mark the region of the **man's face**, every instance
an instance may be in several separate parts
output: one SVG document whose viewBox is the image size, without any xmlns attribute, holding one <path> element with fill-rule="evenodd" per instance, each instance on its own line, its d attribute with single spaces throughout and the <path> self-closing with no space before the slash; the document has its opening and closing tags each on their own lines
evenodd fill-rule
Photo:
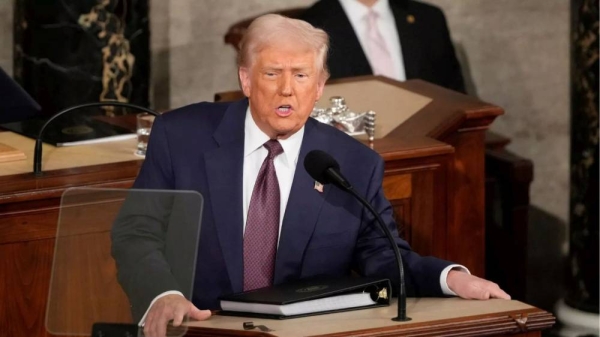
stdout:
<svg viewBox="0 0 600 337">
<path fill-rule="evenodd" d="M 316 53 L 312 50 L 300 47 L 291 41 L 283 44 L 262 49 L 255 57 L 250 68 L 239 68 L 240 80 L 244 94 L 248 97 L 252 116 L 258 127 L 272 139 L 285 139 L 301 129 L 307 120 L 316 102 L 321 96 L 325 84 L 321 72 L 316 66 Z"/>
</svg>

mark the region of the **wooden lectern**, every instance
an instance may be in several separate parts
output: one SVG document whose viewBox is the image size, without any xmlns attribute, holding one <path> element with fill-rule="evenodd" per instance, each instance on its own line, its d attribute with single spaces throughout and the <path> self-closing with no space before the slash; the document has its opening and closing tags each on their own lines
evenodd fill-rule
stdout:
<svg viewBox="0 0 600 337">
<path fill-rule="evenodd" d="M 401 235 L 422 255 L 432 255 L 466 265 L 474 275 L 483 276 L 485 268 L 484 213 L 484 132 L 495 118 L 503 113 L 502 109 L 470 97 L 418 80 L 401 83 L 379 77 L 370 77 L 333 81 L 327 85 L 323 100 L 335 95 L 344 96 L 349 107 L 356 111 L 369 109 L 378 112 L 379 137 L 370 146 L 383 156 L 385 163 L 384 191 L 394 207 Z M 0 287 L 0 298 L 4 299 L 3 308 L 0 312 L 0 327 L 8 327 L 9 336 L 45 336 L 44 319 L 60 197 L 65 189 L 74 186 L 89 186 L 127 188 L 131 186 L 143 160 L 134 156 L 135 140 L 62 148 L 44 145 L 44 175 L 35 177 L 31 171 L 34 141 L 9 132 L 0 132 L 0 142 L 24 151 L 28 160 L 0 163 L 0 254 L 3 258 L 0 264 L 0 273 L 3 277 L 4 287 Z M 396 115 L 402 119 L 395 128 L 382 129 L 394 122 L 383 121 Z"/>
<path fill-rule="evenodd" d="M 412 321 L 404 322 L 391 321 L 397 314 L 395 298 L 390 306 L 284 320 L 244 317 L 223 316 L 217 312 L 207 321 L 193 321 L 186 324 L 187 328 L 172 328 L 169 336 L 354 336 L 519 336 L 540 336 L 541 330 L 551 327 L 556 319 L 549 313 L 518 301 L 496 300 L 482 301 L 453 298 L 409 298 L 407 302 L 407 312 Z M 116 279 L 115 263 L 111 255 L 110 231 L 115 218 L 119 212 L 126 195 L 125 190 L 111 190 L 97 191 L 80 189 L 63 196 L 61 219 L 54 259 L 54 265 L 48 307 L 47 327 L 57 335 L 69 334 L 75 336 L 89 334 L 90 328 L 96 322 L 132 323 L 128 300 Z M 251 322 L 255 328 L 245 326 L 245 322 Z M 177 245 L 186 244 L 180 240 L 176 240 Z M 265 326 L 274 331 L 263 331 Z"/>
<path fill-rule="evenodd" d="M 407 312 L 412 321 L 400 323 L 389 319 L 395 316 L 395 300 L 390 306 L 370 309 L 284 320 L 273 320 L 244 317 L 235 317 L 215 315 L 206 321 L 188 323 L 189 328 L 185 336 L 283 336 L 287 337 L 316 336 L 338 337 L 347 336 L 407 336 L 513 336 L 530 337 L 541 336 L 541 330 L 551 327 L 556 320 L 551 314 L 521 302 L 500 300 L 478 301 L 455 298 L 418 298 L 407 300 Z M 262 325 L 274 331 L 264 332 L 257 328 L 248 331 L 243 328 L 243 322 L 252 322 L 254 326 Z"/>
</svg>

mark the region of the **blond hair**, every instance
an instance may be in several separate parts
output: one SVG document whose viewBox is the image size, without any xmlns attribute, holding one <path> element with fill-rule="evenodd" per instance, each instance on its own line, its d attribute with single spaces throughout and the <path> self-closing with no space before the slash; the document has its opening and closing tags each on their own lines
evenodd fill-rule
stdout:
<svg viewBox="0 0 600 337">
<path fill-rule="evenodd" d="M 282 41 L 294 41 L 298 44 L 307 46 L 314 50 L 316 54 L 317 69 L 320 69 L 323 80 L 329 79 L 329 72 L 327 66 L 327 55 L 329 48 L 329 38 L 326 32 L 321 29 L 316 28 L 306 22 L 301 20 L 288 18 L 277 14 L 266 14 L 255 19 L 248 28 L 240 43 L 240 49 L 237 60 L 238 67 L 250 68 L 252 64 L 255 55 L 267 46 Z"/>
</svg>

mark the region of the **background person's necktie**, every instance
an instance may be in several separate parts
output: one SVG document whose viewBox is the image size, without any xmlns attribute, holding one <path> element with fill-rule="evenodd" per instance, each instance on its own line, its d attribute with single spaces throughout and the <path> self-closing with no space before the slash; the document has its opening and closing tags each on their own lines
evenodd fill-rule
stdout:
<svg viewBox="0 0 600 337">
<path fill-rule="evenodd" d="M 394 74 L 394 66 L 390 52 L 382 36 L 377 24 L 377 20 L 379 19 L 379 15 L 371 9 L 366 16 L 367 24 L 367 43 L 368 53 L 372 64 L 373 71 L 375 75 L 382 75 L 388 77 L 393 78 Z"/>
<path fill-rule="evenodd" d="M 281 145 L 277 140 L 270 140 L 263 145 L 269 152 L 260 169 L 255 183 L 250 202 L 244 236 L 244 291 L 247 291 L 272 285 L 279 229 L 280 211 L 280 191 L 273 161 L 275 157 L 283 152 Z"/>
</svg>

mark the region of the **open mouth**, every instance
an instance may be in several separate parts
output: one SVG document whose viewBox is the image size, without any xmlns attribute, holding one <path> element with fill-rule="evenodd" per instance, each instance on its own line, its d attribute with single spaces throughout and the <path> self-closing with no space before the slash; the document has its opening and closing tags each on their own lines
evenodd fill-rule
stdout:
<svg viewBox="0 0 600 337">
<path fill-rule="evenodd" d="M 292 109 L 291 105 L 280 105 L 276 110 L 278 115 L 281 116 L 287 116 L 291 114 L 292 113 Z"/>
</svg>

